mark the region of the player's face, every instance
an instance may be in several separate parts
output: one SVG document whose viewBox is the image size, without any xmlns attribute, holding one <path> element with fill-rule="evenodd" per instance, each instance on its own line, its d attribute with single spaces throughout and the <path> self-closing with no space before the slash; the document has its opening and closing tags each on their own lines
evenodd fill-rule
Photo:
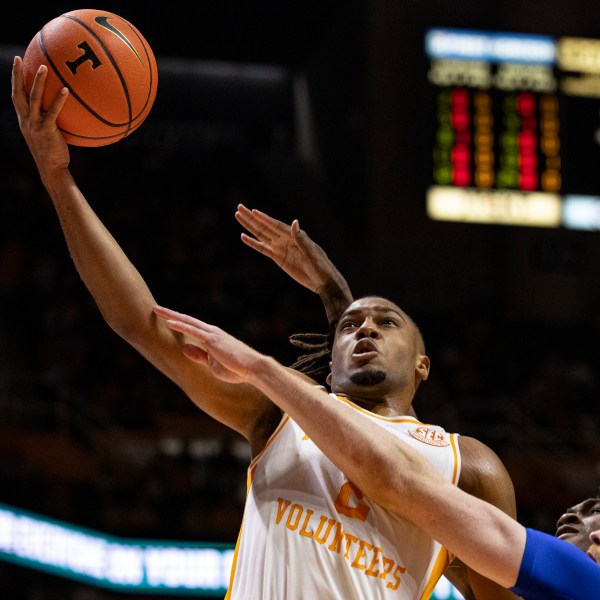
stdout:
<svg viewBox="0 0 600 600">
<path fill-rule="evenodd" d="M 587 499 L 579 504 L 568 509 L 560 518 L 557 523 L 556 537 L 561 539 L 576 546 L 585 552 L 600 565 L 600 497 Z"/>
<path fill-rule="evenodd" d="M 343 314 L 338 324 L 333 345 L 330 381 L 332 391 L 351 395 L 374 397 L 397 387 L 415 384 L 415 365 L 418 359 L 416 330 L 412 322 L 401 309 L 391 302 L 379 297 L 368 297 L 353 302 Z"/>
</svg>

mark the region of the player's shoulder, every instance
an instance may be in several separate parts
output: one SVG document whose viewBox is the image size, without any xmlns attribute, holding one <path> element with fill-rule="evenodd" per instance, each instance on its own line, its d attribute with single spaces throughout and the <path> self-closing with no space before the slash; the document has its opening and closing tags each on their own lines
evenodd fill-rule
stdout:
<svg viewBox="0 0 600 600">
<path fill-rule="evenodd" d="M 509 473 L 498 455 L 489 447 L 477 439 L 461 435 L 459 439 L 459 445 L 461 456 L 461 473 L 458 486 L 464 491 L 489 502 L 497 506 L 512 516 L 516 513 L 514 488 Z"/>
</svg>

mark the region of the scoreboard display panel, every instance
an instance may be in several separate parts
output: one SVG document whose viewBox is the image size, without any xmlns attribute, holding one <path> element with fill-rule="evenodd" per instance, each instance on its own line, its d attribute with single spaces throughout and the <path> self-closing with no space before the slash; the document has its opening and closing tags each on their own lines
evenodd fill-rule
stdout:
<svg viewBox="0 0 600 600">
<path fill-rule="evenodd" d="M 433 123 L 431 184 L 427 192 L 427 212 L 432 219 L 514 225 L 600 229 L 600 40 L 569 37 L 557 38 L 542 35 L 435 28 L 426 33 L 425 46 L 428 62 L 428 82 L 432 93 Z"/>
</svg>

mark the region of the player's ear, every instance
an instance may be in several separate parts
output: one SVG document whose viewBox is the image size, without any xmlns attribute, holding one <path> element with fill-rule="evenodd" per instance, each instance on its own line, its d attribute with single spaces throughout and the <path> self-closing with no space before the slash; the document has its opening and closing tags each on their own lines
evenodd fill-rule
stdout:
<svg viewBox="0 0 600 600">
<path fill-rule="evenodd" d="M 331 386 L 332 375 L 331 371 L 332 367 L 332 362 L 329 362 L 329 369 L 330 371 L 328 375 L 327 374 L 326 382 L 328 386 Z"/>
<path fill-rule="evenodd" d="M 429 374 L 430 366 L 430 359 L 425 355 L 418 355 L 416 365 L 416 374 L 419 380 L 423 381 L 427 380 Z"/>
</svg>

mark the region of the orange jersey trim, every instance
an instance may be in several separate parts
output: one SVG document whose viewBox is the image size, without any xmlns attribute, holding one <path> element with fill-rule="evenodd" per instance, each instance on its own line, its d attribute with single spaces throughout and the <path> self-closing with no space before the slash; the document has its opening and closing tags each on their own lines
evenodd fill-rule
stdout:
<svg viewBox="0 0 600 600">
<path fill-rule="evenodd" d="M 396 417 L 392 416 L 385 416 L 377 414 L 362 408 L 353 402 L 342 396 L 334 395 L 337 399 L 355 409 L 359 412 L 366 415 L 380 420 L 398 423 L 412 423 L 416 425 L 426 425 L 426 424 L 413 417 L 407 416 L 400 416 Z"/>
<path fill-rule="evenodd" d="M 248 468 L 246 497 L 248 496 L 251 485 L 258 461 L 266 450 L 271 444 L 290 419 L 289 415 L 285 415 L 281 422 L 268 440 L 265 446 L 257 456 L 253 458 Z M 244 520 L 242 517 L 242 521 L 238 535 L 234 552 L 230 574 L 229 586 L 226 594 L 224 600 L 230 600 L 233 587 L 242 532 Z"/>
<path fill-rule="evenodd" d="M 424 591 L 419 600 L 428 600 L 433 592 L 437 583 L 448 566 L 450 561 L 449 560 L 448 551 L 443 547 L 442 547 L 434 565 L 430 576 Z"/>
</svg>

